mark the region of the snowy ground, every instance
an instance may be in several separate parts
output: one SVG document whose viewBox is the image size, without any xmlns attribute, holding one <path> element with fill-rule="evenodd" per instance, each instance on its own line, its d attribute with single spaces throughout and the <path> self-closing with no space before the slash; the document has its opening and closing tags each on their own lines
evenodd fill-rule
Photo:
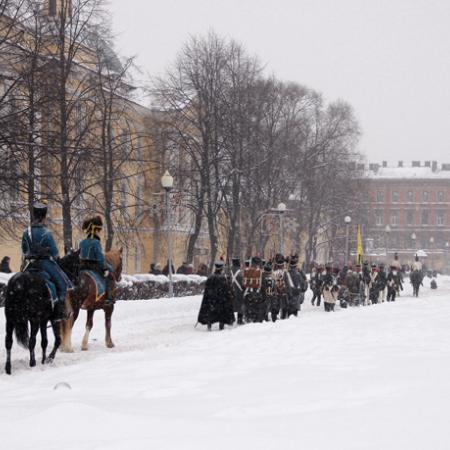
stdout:
<svg viewBox="0 0 450 450">
<path fill-rule="evenodd" d="M 118 302 L 113 321 L 114 350 L 103 346 L 103 316 L 97 313 L 89 352 L 78 351 L 84 324 L 80 320 L 75 327 L 76 354 L 58 354 L 53 366 L 27 367 L 27 353 L 15 345 L 13 349 L 13 376 L 0 373 L 0 444 L 2 449 L 22 450 L 223 449 L 409 449 L 450 449 L 450 278 L 439 277 L 437 291 L 430 291 L 427 278 L 420 299 L 411 298 L 410 286 L 397 302 L 325 313 L 322 308 L 312 308 L 308 297 L 300 317 L 276 323 L 252 324 L 209 333 L 202 327 L 193 329 L 201 297 L 143 302 Z M 58 382 L 68 382 L 73 389 L 53 389 Z M 4 330 L 4 316 L 0 310 L 0 329 Z M 4 366 L 4 349 L 1 353 Z"/>
</svg>

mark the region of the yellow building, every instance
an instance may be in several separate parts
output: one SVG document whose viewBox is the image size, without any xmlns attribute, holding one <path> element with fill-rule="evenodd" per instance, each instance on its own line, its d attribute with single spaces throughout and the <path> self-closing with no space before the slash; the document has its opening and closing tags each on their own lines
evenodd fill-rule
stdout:
<svg viewBox="0 0 450 450">
<path fill-rule="evenodd" d="M 115 119 L 107 134 L 113 143 L 113 152 L 127 155 L 122 161 L 118 157 L 113 169 L 114 174 L 113 207 L 112 216 L 114 227 L 113 247 L 123 246 L 124 252 L 124 270 L 128 273 L 148 272 L 151 262 L 163 264 L 167 261 L 167 246 L 168 232 L 165 214 L 165 194 L 159 181 L 165 170 L 164 153 L 153 144 L 149 131 L 153 127 L 154 113 L 135 97 L 136 89 L 124 81 L 120 85 L 111 103 Z M 33 140 L 33 148 L 48 152 L 36 161 L 36 187 L 40 198 L 47 198 L 49 202 L 48 225 L 54 231 L 62 254 L 63 218 L 60 199 L 62 194 L 56 177 L 52 176 L 55 160 L 59 163 L 56 144 L 51 141 L 52 131 L 58 124 L 55 104 L 45 101 L 45 107 L 36 112 L 40 119 L 39 139 Z M 104 212 L 104 193 L 96 178 L 99 174 L 81 164 L 74 164 L 74 170 L 69 173 L 74 189 L 79 187 L 81 194 L 75 195 L 71 206 L 72 228 L 72 244 L 74 248 L 82 237 L 79 226 L 86 215 Z M 11 256 L 11 268 L 17 272 L 21 263 L 20 240 L 28 220 L 28 201 L 26 192 L 18 188 L 13 194 L 2 199 L 11 212 L 2 218 L 5 225 L 0 231 L 0 258 L 6 255 Z M 38 51 L 37 60 L 52 65 L 52 59 L 57 57 L 57 46 L 45 32 L 45 26 L 37 31 L 28 23 L 15 22 L 14 31 L 7 36 L 7 40 L 16 40 L 10 48 L 20 47 Z M 170 194 L 170 201 L 173 225 L 170 233 L 173 244 L 173 261 L 176 269 L 184 259 L 191 226 L 190 212 L 184 204 L 183 193 L 175 189 Z M 86 88 L 85 82 L 97 74 L 108 84 L 116 74 L 101 73 L 98 49 L 86 47 L 86 40 L 77 50 L 74 62 L 76 67 L 68 84 L 69 94 Z M 83 127 L 84 119 L 90 115 L 90 101 L 93 94 L 89 93 L 82 100 L 68 105 L 72 108 L 68 127 L 72 126 L 71 142 L 75 146 L 77 133 L 82 134 L 78 127 Z M 23 62 L 15 61 L 13 53 L 2 52 L 0 68 L 0 92 L 8 92 L 15 71 L 19 73 L 26 69 Z M 56 22 L 63 12 L 65 17 L 70 16 L 72 4 L 69 0 L 46 0 L 40 13 L 42 19 L 46 19 L 50 25 Z M 98 142 L 105 136 L 100 114 L 96 110 L 90 119 L 88 137 L 82 143 L 87 149 L 101 147 Z M 121 71 L 119 58 L 104 42 L 96 40 L 105 45 L 101 50 Z M 201 238 L 198 245 L 202 248 L 194 262 L 206 261 L 206 243 Z M 21 82 L 15 88 L 23 97 L 28 88 Z M 27 150 L 28 136 L 24 135 L 19 138 Z M 22 161 L 20 170 L 26 174 L 27 168 Z M 41 47 L 36 46 L 37 37 L 42 38 Z M 9 21 L 9 17 L 0 17 L 3 24 Z M 111 92 L 102 86 L 97 92 Z M 9 182 L 8 189 L 14 191 L 14 183 Z M 11 150 L 2 148 L 5 153 Z M 65 46 L 70 51 L 68 42 Z"/>
</svg>

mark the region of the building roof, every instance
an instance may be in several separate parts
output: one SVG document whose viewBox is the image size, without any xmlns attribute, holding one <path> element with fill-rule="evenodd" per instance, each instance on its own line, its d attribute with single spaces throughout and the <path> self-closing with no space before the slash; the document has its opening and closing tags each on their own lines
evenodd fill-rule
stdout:
<svg viewBox="0 0 450 450">
<path fill-rule="evenodd" d="M 433 180 L 441 180 L 446 179 L 450 180 L 450 170 L 446 170 L 435 168 L 423 166 L 419 167 L 377 167 L 365 170 L 365 175 L 370 179 L 379 180 L 394 179 L 410 179 Z"/>
</svg>

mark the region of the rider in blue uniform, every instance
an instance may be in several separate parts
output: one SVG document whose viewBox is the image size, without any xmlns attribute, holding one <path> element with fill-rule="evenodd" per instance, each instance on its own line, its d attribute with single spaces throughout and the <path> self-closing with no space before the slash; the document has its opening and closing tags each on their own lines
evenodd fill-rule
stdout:
<svg viewBox="0 0 450 450">
<path fill-rule="evenodd" d="M 94 271 L 100 275 L 105 279 L 106 299 L 106 303 L 113 303 L 113 291 L 114 283 L 112 266 L 106 261 L 102 248 L 100 240 L 100 234 L 103 227 L 103 223 L 100 215 L 87 219 L 83 222 L 82 229 L 88 236 L 79 243 L 80 255 L 80 270 L 90 270 Z"/>
<path fill-rule="evenodd" d="M 58 257 L 58 250 L 52 233 L 44 224 L 47 212 L 47 205 L 38 201 L 33 205 L 31 225 L 24 231 L 22 239 L 23 271 L 27 270 L 32 270 L 41 271 L 44 277 L 55 285 L 57 297 L 54 306 L 54 320 L 61 320 L 64 315 L 64 302 L 66 295 L 68 289 L 73 289 L 73 285 L 67 276 L 59 266 L 56 261 Z"/>
</svg>

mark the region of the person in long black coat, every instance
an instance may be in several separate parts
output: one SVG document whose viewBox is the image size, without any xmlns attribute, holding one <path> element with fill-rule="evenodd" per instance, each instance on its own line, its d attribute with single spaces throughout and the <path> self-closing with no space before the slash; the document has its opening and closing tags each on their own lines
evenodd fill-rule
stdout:
<svg viewBox="0 0 450 450">
<path fill-rule="evenodd" d="M 205 289 L 198 317 L 198 322 L 208 327 L 210 331 L 212 324 L 219 322 L 219 328 L 222 330 L 225 324 L 232 325 L 235 319 L 233 309 L 233 297 L 230 282 L 223 273 L 224 264 L 222 260 L 215 263 L 215 272 L 208 277 L 205 285 Z"/>
</svg>

